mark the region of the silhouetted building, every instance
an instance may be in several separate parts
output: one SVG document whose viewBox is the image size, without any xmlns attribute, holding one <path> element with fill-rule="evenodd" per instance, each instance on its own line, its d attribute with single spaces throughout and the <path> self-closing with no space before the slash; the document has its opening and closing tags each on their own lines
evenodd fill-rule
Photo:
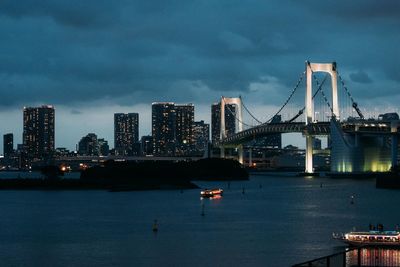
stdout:
<svg viewBox="0 0 400 267">
<path fill-rule="evenodd" d="M 152 104 L 152 126 L 153 148 L 153 154 L 157 156 L 175 156 L 176 125 L 176 112 L 174 103 L 168 102 L 157 102 Z"/>
<path fill-rule="evenodd" d="M 66 148 L 64 147 L 59 147 L 55 149 L 55 155 L 59 157 L 66 157 L 74 155 L 75 154 Z"/>
<path fill-rule="evenodd" d="M 116 155 L 120 155 L 127 156 L 137 155 L 139 151 L 136 149 L 137 145 L 136 145 L 139 141 L 139 113 L 130 113 L 126 114 L 120 113 L 115 113 L 114 116 L 114 133 L 115 151 Z"/>
<path fill-rule="evenodd" d="M 258 138 L 249 142 L 247 145 L 255 147 L 275 148 L 280 149 L 282 148 L 282 138 L 280 133 L 276 133 L 278 134 L 270 134 L 264 137 Z M 275 115 L 270 122 L 271 124 L 278 123 L 282 122 L 281 117 L 281 115 Z"/>
<path fill-rule="evenodd" d="M 13 138 L 13 134 L 12 133 L 8 133 L 3 136 L 3 154 L 5 158 L 7 158 L 11 156 L 14 152 Z"/>
<path fill-rule="evenodd" d="M 79 155 L 88 156 L 99 156 L 100 152 L 99 150 L 99 146 L 98 142 L 97 135 L 93 133 L 89 133 L 89 134 L 81 138 L 81 139 L 78 145 L 78 153 Z"/>
<path fill-rule="evenodd" d="M 194 123 L 194 104 L 181 104 L 179 105 L 175 105 L 176 123 L 175 122 L 176 127 L 175 138 L 176 138 L 175 149 L 175 156 L 187 156 L 191 155 L 194 149 L 193 123 Z"/>
<path fill-rule="evenodd" d="M 321 150 L 322 148 L 322 144 L 321 139 L 317 138 L 313 138 L 313 149 L 317 150 Z"/>
<path fill-rule="evenodd" d="M 23 143 L 27 153 L 29 157 L 34 158 L 43 158 L 49 156 L 54 152 L 55 148 L 55 110 L 53 106 L 42 106 L 40 107 L 25 107 L 23 111 Z"/>
<path fill-rule="evenodd" d="M 109 145 L 108 146 L 108 141 L 103 138 L 99 139 L 98 138 L 99 154 L 101 156 L 108 156 L 110 152 Z"/>
<path fill-rule="evenodd" d="M 144 156 L 153 155 L 153 137 L 151 136 L 142 136 L 141 141 L 141 155 Z"/>
<path fill-rule="evenodd" d="M 386 114 L 381 114 L 378 116 L 378 120 L 386 121 L 390 121 L 399 120 L 399 115 L 396 113 L 384 113 Z"/>
<path fill-rule="evenodd" d="M 211 107 L 211 118 L 212 138 L 212 142 L 218 141 L 220 138 L 220 130 L 221 124 L 220 120 L 221 108 L 220 103 L 214 103 Z M 235 133 L 236 129 L 236 116 L 235 118 L 236 110 L 236 106 L 232 104 L 226 104 L 225 107 L 225 119 L 226 135 L 229 136 Z"/>
<path fill-rule="evenodd" d="M 195 153 L 198 155 L 203 155 L 207 148 L 210 136 L 210 133 L 209 124 L 204 123 L 204 121 L 198 121 L 193 123 L 193 132 L 195 148 Z"/>
</svg>

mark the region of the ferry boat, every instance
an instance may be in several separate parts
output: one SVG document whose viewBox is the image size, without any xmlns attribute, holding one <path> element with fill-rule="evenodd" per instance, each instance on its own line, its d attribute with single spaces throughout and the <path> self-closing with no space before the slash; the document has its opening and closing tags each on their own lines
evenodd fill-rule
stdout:
<svg viewBox="0 0 400 267">
<path fill-rule="evenodd" d="M 201 191 L 200 193 L 201 197 L 206 198 L 211 198 L 217 196 L 222 196 L 223 194 L 223 190 L 219 188 L 217 189 L 206 189 Z"/>
<path fill-rule="evenodd" d="M 333 238 L 348 244 L 352 246 L 365 246 L 363 245 L 372 246 L 400 246 L 400 231 L 395 231 L 371 230 L 367 232 L 351 232 L 343 234 L 339 234 L 333 233 Z"/>
</svg>

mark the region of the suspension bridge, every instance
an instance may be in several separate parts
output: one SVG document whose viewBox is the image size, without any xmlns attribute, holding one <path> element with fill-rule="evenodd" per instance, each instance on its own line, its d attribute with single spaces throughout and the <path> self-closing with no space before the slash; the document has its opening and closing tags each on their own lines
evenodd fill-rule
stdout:
<svg viewBox="0 0 400 267">
<path fill-rule="evenodd" d="M 362 158 L 354 154 L 360 152 L 361 138 L 365 136 L 372 136 L 391 140 L 390 146 L 389 167 L 397 165 L 398 121 L 382 121 L 366 119 L 355 101 L 344 80 L 338 71 L 336 63 L 312 63 L 306 60 L 305 70 L 301 75 L 288 97 L 274 114 L 264 121 L 256 117 L 244 103 L 241 97 L 231 98 L 221 96 L 220 107 L 220 138 L 213 144 L 221 149 L 221 157 L 225 157 L 225 148 L 233 147 L 238 149 L 238 160 L 243 164 L 243 145 L 247 142 L 273 134 L 292 133 L 302 133 L 306 140 L 305 167 L 305 173 L 313 174 L 313 139 L 317 136 L 330 136 L 336 140 L 332 145 L 332 153 L 335 158 L 331 161 L 339 167 L 339 171 L 348 172 L 366 170 L 365 167 L 355 167 L 366 162 L 370 156 L 366 155 Z M 228 135 L 224 120 L 226 111 L 236 118 L 236 133 Z M 305 99 L 304 106 L 300 106 L 302 101 L 295 100 L 297 94 Z M 330 90 L 324 90 L 324 85 L 330 77 Z M 247 113 L 250 122 L 244 120 L 243 111 Z M 278 116 L 283 119 L 279 122 L 273 120 Z M 305 81 L 305 91 L 301 89 Z M 236 106 L 236 110 L 232 110 L 231 106 Z M 326 75 L 321 77 L 321 73 Z"/>
</svg>

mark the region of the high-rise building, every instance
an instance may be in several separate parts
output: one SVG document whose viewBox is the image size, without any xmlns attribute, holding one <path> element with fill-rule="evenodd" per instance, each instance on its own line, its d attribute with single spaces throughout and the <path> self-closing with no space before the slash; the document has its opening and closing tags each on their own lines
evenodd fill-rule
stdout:
<svg viewBox="0 0 400 267">
<path fill-rule="evenodd" d="M 88 156 L 98 156 L 100 153 L 99 145 L 97 135 L 93 133 L 90 133 L 80 139 L 78 146 L 78 153 L 79 155 Z"/>
<path fill-rule="evenodd" d="M 152 104 L 152 126 L 153 148 L 153 154 L 157 156 L 175 156 L 176 125 L 176 114 L 175 107 L 174 103 L 170 102 L 157 102 Z"/>
<path fill-rule="evenodd" d="M 13 135 L 12 133 L 8 133 L 3 136 L 3 154 L 5 158 L 7 158 L 11 156 L 13 154 L 14 150 L 13 139 Z"/>
<path fill-rule="evenodd" d="M 128 156 L 137 155 L 139 151 L 136 151 L 136 145 L 139 140 L 139 113 L 130 113 L 126 114 L 122 113 L 115 113 L 114 116 L 114 131 L 115 153 L 117 155 Z"/>
<path fill-rule="evenodd" d="M 54 152 L 55 148 L 55 110 L 53 106 L 42 106 L 40 107 L 25 107 L 23 111 L 23 143 L 25 147 L 29 157 L 34 158 L 43 158 L 49 156 Z"/>
<path fill-rule="evenodd" d="M 175 136 L 176 140 L 175 147 L 175 156 L 188 156 L 192 154 L 194 147 L 193 125 L 194 121 L 194 104 L 181 104 L 179 105 L 175 105 L 176 121 L 175 126 L 176 124 L 176 131 Z"/>
<path fill-rule="evenodd" d="M 209 131 L 209 124 L 204 123 L 204 121 L 198 121 L 193 123 L 193 134 L 195 142 L 195 153 L 198 155 L 203 155 L 207 148 L 209 140 L 210 135 Z"/>
<path fill-rule="evenodd" d="M 109 148 L 108 141 L 103 138 L 99 139 L 98 138 L 99 154 L 101 156 L 108 156 L 109 154 Z"/>
<path fill-rule="evenodd" d="M 141 141 L 141 155 L 144 156 L 153 155 L 153 137 L 149 135 L 150 136 L 142 136 Z"/>
<path fill-rule="evenodd" d="M 214 103 L 211 107 L 211 117 L 212 137 L 212 141 L 214 142 L 220 140 L 220 130 L 221 124 L 220 120 L 221 108 L 220 103 Z M 229 136 L 235 133 L 236 127 L 236 120 L 235 116 L 236 112 L 236 106 L 232 104 L 226 104 L 225 107 L 225 119 L 226 135 Z"/>
</svg>

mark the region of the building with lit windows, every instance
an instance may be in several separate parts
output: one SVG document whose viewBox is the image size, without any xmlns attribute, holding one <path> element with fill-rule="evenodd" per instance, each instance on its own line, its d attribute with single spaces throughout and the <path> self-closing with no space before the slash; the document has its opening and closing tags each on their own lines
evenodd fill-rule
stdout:
<svg viewBox="0 0 400 267">
<path fill-rule="evenodd" d="M 142 136 L 141 141 L 141 155 L 144 156 L 148 156 L 153 155 L 153 137 L 149 135 L 150 136 Z"/>
<path fill-rule="evenodd" d="M 192 154 L 194 149 L 194 137 L 193 133 L 194 115 L 194 104 L 175 104 L 175 116 L 176 120 L 175 124 L 176 128 L 175 135 L 175 156 L 188 156 Z"/>
<path fill-rule="evenodd" d="M 11 156 L 14 152 L 13 138 L 13 134 L 12 133 L 8 133 L 3 136 L 3 154 L 5 158 L 7 158 Z"/>
<path fill-rule="evenodd" d="M 98 139 L 96 134 L 92 133 L 90 133 L 83 137 L 82 137 L 78 144 L 78 154 L 84 156 L 97 156 L 100 154 L 99 149 Z"/>
<path fill-rule="evenodd" d="M 193 132 L 195 148 L 194 150 L 196 155 L 204 155 L 204 154 L 207 149 L 209 141 L 210 135 L 210 133 L 209 124 L 207 124 L 203 121 L 198 121 L 193 123 Z"/>
<path fill-rule="evenodd" d="M 171 102 L 156 102 L 152 104 L 152 126 L 153 148 L 153 154 L 156 156 L 175 156 L 176 127 L 176 115 L 175 104 Z"/>
<path fill-rule="evenodd" d="M 114 116 L 114 137 L 115 153 L 116 155 L 129 156 L 137 155 L 139 151 L 137 151 L 137 144 L 139 141 L 139 113 L 130 113 L 126 114 L 122 113 L 115 113 Z"/>
<path fill-rule="evenodd" d="M 45 158 L 51 156 L 55 149 L 55 110 L 53 106 L 43 106 L 39 107 L 25 107 L 23 111 L 23 144 L 26 150 L 28 157 L 33 158 Z"/>
</svg>

